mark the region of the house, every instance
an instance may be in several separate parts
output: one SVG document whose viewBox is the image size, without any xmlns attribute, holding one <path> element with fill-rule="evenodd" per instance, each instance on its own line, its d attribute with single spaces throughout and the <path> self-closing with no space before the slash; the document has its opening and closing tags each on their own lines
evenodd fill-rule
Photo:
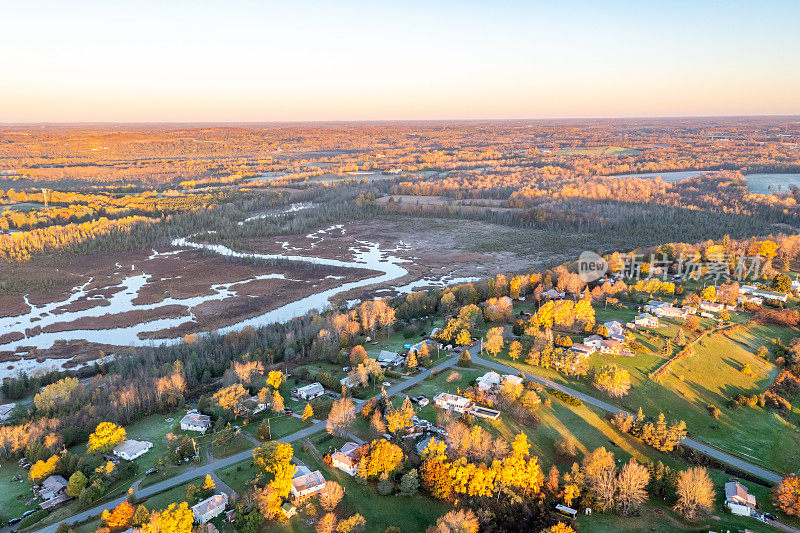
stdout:
<svg viewBox="0 0 800 533">
<path fill-rule="evenodd" d="M 663 318 L 671 318 L 686 319 L 689 313 L 688 309 L 684 308 L 679 308 L 669 305 L 665 305 L 656 308 L 652 310 L 652 313 L 657 316 Z"/>
<path fill-rule="evenodd" d="M 301 501 L 315 494 L 324 488 L 325 480 L 319 469 L 310 473 L 307 468 L 301 467 L 297 469 L 291 484 L 291 494 L 296 501 Z"/>
<path fill-rule="evenodd" d="M 550 290 L 543 292 L 541 296 L 554 300 L 564 299 L 565 293 L 557 290 L 555 289 L 550 289 Z"/>
<path fill-rule="evenodd" d="M 476 385 L 479 391 L 490 392 L 498 390 L 500 386 L 501 381 L 501 377 L 498 373 L 493 371 L 489 371 L 476 379 Z"/>
<path fill-rule="evenodd" d="M 415 448 L 418 454 L 422 454 L 423 451 L 430 445 L 431 441 L 433 441 L 435 437 L 433 436 L 429 436 L 425 438 L 424 438 L 418 442 L 415 446 Z"/>
<path fill-rule="evenodd" d="M 289 502 L 285 502 L 282 506 L 282 511 L 284 515 L 287 519 L 290 519 L 297 514 L 297 510 L 295 506 Z"/>
<path fill-rule="evenodd" d="M 182 430 L 187 431 L 197 431 L 204 434 L 212 425 L 210 416 L 201 414 L 196 410 L 192 409 L 181 419 L 180 425 Z"/>
<path fill-rule="evenodd" d="M 257 415 L 265 410 L 267 406 L 267 403 L 263 401 L 257 396 L 252 396 L 242 402 L 242 408 L 251 416 Z"/>
<path fill-rule="evenodd" d="M 759 306 L 763 305 L 763 298 L 757 296 L 747 295 L 743 295 L 738 298 L 738 303 L 741 304 L 751 303 Z"/>
<path fill-rule="evenodd" d="M 37 492 L 38 496 L 45 500 L 40 503 L 40 508 L 49 511 L 73 498 L 66 494 L 66 490 L 68 483 L 65 478 L 59 475 L 51 475 L 43 481 Z"/>
<path fill-rule="evenodd" d="M 302 387 L 292 389 L 292 395 L 299 399 L 308 401 L 323 396 L 325 393 L 324 388 L 321 383 L 315 382 Z"/>
<path fill-rule="evenodd" d="M 225 493 L 218 493 L 211 497 L 206 499 L 191 507 L 191 510 L 197 523 L 204 524 L 224 512 L 228 503 L 228 495 Z"/>
<path fill-rule="evenodd" d="M 331 455 L 332 466 L 345 472 L 352 476 L 356 475 L 358 461 L 361 447 L 356 442 L 348 442 L 343 445 L 341 449 Z"/>
<path fill-rule="evenodd" d="M 729 482 L 725 484 L 725 500 L 726 504 L 732 504 L 746 506 L 752 508 L 756 508 L 756 499 L 754 495 L 749 494 L 746 488 L 738 482 Z"/>
<path fill-rule="evenodd" d="M 661 326 L 660 325 L 659 318 L 648 313 L 639 313 L 634 319 L 634 324 L 637 326 L 653 328 L 657 328 Z"/>
<path fill-rule="evenodd" d="M 594 334 L 583 339 L 583 344 L 587 346 L 591 347 L 597 350 L 600 348 L 600 344 L 603 339 L 600 335 Z"/>
<path fill-rule="evenodd" d="M 724 304 L 714 302 L 702 301 L 700 303 L 700 308 L 701 310 L 713 313 L 717 313 L 721 312 L 725 308 Z"/>
<path fill-rule="evenodd" d="M 128 461 L 132 461 L 148 452 L 153 446 L 152 442 L 127 439 L 115 447 L 113 450 L 114 455 Z"/>
<path fill-rule="evenodd" d="M 476 383 L 478 390 L 489 393 L 491 393 L 499 391 L 502 383 L 508 381 L 518 384 L 522 384 L 523 380 L 521 377 L 507 374 L 502 376 L 493 371 L 489 371 L 476 379 Z"/>
<path fill-rule="evenodd" d="M 619 355 L 621 352 L 623 347 L 621 342 L 614 339 L 610 339 L 601 341 L 600 346 L 600 353 L 605 354 L 610 354 Z"/>
<path fill-rule="evenodd" d="M 791 283 L 791 292 L 796 293 L 800 292 L 800 281 L 794 279 Z"/>
<path fill-rule="evenodd" d="M 428 340 L 423 340 L 409 347 L 408 352 L 409 356 L 411 353 L 416 354 L 422 350 L 422 347 L 427 345 L 430 350 L 430 341 Z"/>
<path fill-rule="evenodd" d="M 0 422 L 5 421 L 9 417 L 11 412 L 16 404 L 14 403 L 10 403 L 6 404 L 0 405 Z"/>
<path fill-rule="evenodd" d="M 345 376 L 347 377 L 342 378 L 339 380 L 340 384 L 342 387 L 353 388 L 355 384 L 353 379 L 349 376 Z"/>
<path fill-rule="evenodd" d="M 615 339 L 620 341 L 624 341 L 624 326 L 621 322 L 616 320 L 604 322 L 603 326 L 607 329 L 609 338 Z"/>
<path fill-rule="evenodd" d="M 584 343 L 574 343 L 570 348 L 570 350 L 585 357 L 587 357 L 595 353 L 596 349 L 595 347 Z"/>
<path fill-rule="evenodd" d="M 472 401 L 467 398 L 453 394 L 447 393 L 438 393 L 433 399 L 436 406 L 440 408 L 450 410 L 459 413 L 466 413 L 472 406 Z"/>
<path fill-rule="evenodd" d="M 401 366 L 404 363 L 405 359 L 397 353 L 385 350 L 381 350 L 376 360 L 382 368 Z"/>
<path fill-rule="evenodd" d="M 742 285 L 739 290 L 741 295 L 751 295 L 765 299 L 776 300 L 783 302 L 787 302 L 788 298 L 787 294 L 760 289 L 751 285 Z"/>
</svg>

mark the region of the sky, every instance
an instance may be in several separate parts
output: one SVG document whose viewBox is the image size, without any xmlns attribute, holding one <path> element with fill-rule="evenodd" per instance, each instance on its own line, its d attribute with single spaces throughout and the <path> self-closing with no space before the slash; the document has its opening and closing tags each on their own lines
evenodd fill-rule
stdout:
<svg viewBox="0 0 800 533">
<path fill-rule="evenodd" d="M 725 1 L 485 1 L 286 1 L 200 0 L 72 1 L 0 0 L 0 122 L 231 122 L 431 119 L 477 119 L 800 114 L 800 2 L 795 0 Z"/>
</svg>

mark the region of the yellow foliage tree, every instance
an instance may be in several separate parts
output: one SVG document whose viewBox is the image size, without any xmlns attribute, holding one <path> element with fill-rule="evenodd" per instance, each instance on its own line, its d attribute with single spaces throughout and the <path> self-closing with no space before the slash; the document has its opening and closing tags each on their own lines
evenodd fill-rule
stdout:
<svg viewBox="0 0 800 533">
<path fill-rule="evenodd" d="M 109 451 L 119 444 L 124 441 L 126 437 L 126 433 L 125 429 L 111 422 L 101 422 L 90 436 L 87 445 L 87 452 L 91 454 L 101 453 Z"/>
<path fill-rule="evenodd" d="M 307 403 L 305 407 L 302 415 L 302 419 L 303 421 L 307 421 L 312 418 L 314 414 L 313 409 L 310 403 Z"/>
<path fill-rule="evenodd" d="M 173 503 L 167 509 L 160 511 L 155 511 L 151 514 L 149 522 L 143 525 L 142 529 L 142 533 L 191 533 L 195 517 L 185 501 L 179 504 Z"/>
<path fill-rule="evenodd" d="M 29 478 L 34 484 L 38 484 L 42 480 L 52 474 L 59 462 L 59 455 L 53 455 L 46 461 L 39 460 L 34 464 L 31 467 L 29 471 Z"/>
<path fill-rule="evenodd" d="M 135 507 L 126 501 L 124 501 L 111 511 L 105 509 L 101 516 L 102 519 L 111 531 L 128 529 L 131 525 L 135 511 Z"/>
</svg>

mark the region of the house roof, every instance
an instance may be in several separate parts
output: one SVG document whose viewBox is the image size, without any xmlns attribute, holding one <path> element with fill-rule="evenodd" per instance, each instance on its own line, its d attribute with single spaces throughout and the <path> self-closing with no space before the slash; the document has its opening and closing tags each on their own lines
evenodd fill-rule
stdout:
<svg viewBox="0 0 800 533">
<path fill-rule="evenodd" d="M 318 470 L 299 476 L 292 478 L 292 484 L 296 491 L 300 492 L 318 487 L 325 484 L 325 479 L 319 470 Z"/>
<path fill-rule="evenodd" d="M 308 385 L 298 388 L 298 393 L 309 394 L 313 394 L 324 391 L 324 388 L 321 383 L 315 382 Z"/>
<path fill-rule="evenodd" d="M 126 454 L 132 456 L 148 450 L 152 447 L 152 443 L 147 441 L 139 441 L 128 439 L 116 446 L 112 451 L 116 454 Z"/>
<path fill-rule="evenodd" d="M 224 493 L 218 493 L 211 497 L 206 499 L 191 507 L 192 512 L 196 515 L 204 515 L 211 511 L 217 510 L 221 507 L 224 508 L 228 502 L 228 495 Z"/>
<path fill-rule="evenodd" d="M 339 451 L 345 455 L 353 455 L 356 450 L 360 448 L 360 445 L 354 442 L 350 441 L 345 443 Z"/>
<path fill-rule="evenodd" d="M 354 466 L 356 462 L 354 458 L 341 452 L 336 451 L 331 457 L 332 461 L 344 464 L 350 467 Z"/>
<path fill-rule="evenodd" d="M 190 411 L 181 419 L 181 424 L 186 424 L 200 426 L 211 427 L 211 420 L 210 416 L 201 414 L 195 411 Z"/>
<path fill-rule="evenodd" d="M 63 488 L 67 487 L 68 483 L 66 479 L 59 475 L 51 475 L 42 482 L 42 491 L 49 492 L 55 492 Z"/>
<path fill-rule="evenodd" d="M 755 496 L 749 494 L 746 488 L 738 482 L 729 482 L 725 484 L 725 489 L 726 501 L 732 500 L 735 498 L 751 503 L 755 506 Z"/>
<path fill-rule="evenodd" d="M 398 353 L 385 350 L 381 350 L 377 358 L 377 362 L 391 362 L 395 360 L 400 357 Z"/>
</svg>

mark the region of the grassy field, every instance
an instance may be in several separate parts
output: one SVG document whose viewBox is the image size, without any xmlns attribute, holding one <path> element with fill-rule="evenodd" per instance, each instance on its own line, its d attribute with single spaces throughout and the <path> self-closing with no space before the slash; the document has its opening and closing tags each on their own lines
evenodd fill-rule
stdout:
<svg viewBox="0 0 800 533">
<path fill-rule="evenodd" d="M 28 471 L 19 467 L 16 461 L 5 461 L 0 464 L 0 496 L 0 517 L 6 519 L 12 519 L 18 517 L 27 510 L 37 508 L 37 504 L 26 505 L 26 503 L 33 495 L 30 490 L 30 483 L 28 480 Z M 18 475 L 22 476 L 22 481 L 12 481 L 13 478 Z"/>
<path fill-rule="evenodd" d="M 796 471 L 800 463 L 800 434 L 797 429 L 800 412 L 796 409 L 786 416 L 770 409 L 744 407 L 730 410 L 727 402 L 740 394 L 750 395 L 764 391 L 779 371 L 774 364 L 756 357 L 752 352 L 775 337 L 787 341 L 794 333 L 784 328 L 750 323 L 731 333 L 722 332 L 703 337 L 695 346 L 695 355 L 674 364 L 658 383 L 650 379 L 647 374 L 665 362 L 659 352 L 662 341 L 657 338 L 647 339 L 637 332 L 637 337 L 649 350 L 638 351 L 633 358 L 596 354 L 590 357 L 590 362 L 596 369 L 607 363 L 617 364 L 630 372 L 633 387 L 628 395 L 620 401 L 608 398 L 584 380 L 568 379 L 556 371 L 514 362 L 501 354 L 500 359 L 507 364 L 553 380 L 634 411 L 641 407 L 651 416 L 663 411 L 668 419 L 684 419 L 692 437 L 782 474 Z M 657 331 L 673 338 L 677 332 L 677 324 L 670 323 Z M 707 405 L 716 405 L 723 412 L 718 421 L 708 413 Z M 754 375 L 748 376 L 740 371 L 745 363 L 751 366 Z"/>
</svg>

